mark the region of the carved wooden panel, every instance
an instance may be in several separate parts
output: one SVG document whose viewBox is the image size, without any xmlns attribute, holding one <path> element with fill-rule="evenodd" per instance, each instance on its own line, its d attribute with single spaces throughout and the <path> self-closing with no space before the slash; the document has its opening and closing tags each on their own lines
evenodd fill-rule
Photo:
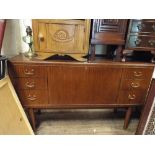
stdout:
<svg viewBox="0 0 155 155">
<path fill-rule="evenodd" d="M 123 19 L 94 19 L 93 22 L 92 34 L 91 43 L 94 44 L 106 44 L 123 45 L 125 42 L 125 36 L 127 25 L 127 21 L 129 20 Z"/>
<path fill-rule="evenodd" d="M 95 27 L 95 31 L 98 32 L 106 32 L 104 31 L 111 32 L 124 32 L 124 25 L 126 21 L 125 20 L 115 19 L 95 19 L 94 21 Z"/>
<path fill-rule="evenodd" d="M 79 53 L 79 52 L 84 50 L 84 42 L 85 44 L 84 37 L 85 36 L 84 29 L 84 25 L 78 25 L 64 24 L 66 25 L 60 24 L 47 24 L 46 29 L 47 27 L 47 49 L 52 49 L 53 52 L 57 52 L 70 53 L 74 52 L 75 53 Z"/>
</svg>

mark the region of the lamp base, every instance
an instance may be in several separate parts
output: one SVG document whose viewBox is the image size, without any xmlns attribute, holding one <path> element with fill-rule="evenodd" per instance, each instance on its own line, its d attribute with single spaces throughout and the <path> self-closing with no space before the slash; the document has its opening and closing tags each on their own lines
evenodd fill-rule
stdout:
<svg viewBox="0 0 155 155">
<path fill-rule="evenodd" d="M 37 55 L 37 54 L 33 52 L 28 52 L 24 53 L 25 56 L 30 58 L 38 56 Z"/>
</svg>

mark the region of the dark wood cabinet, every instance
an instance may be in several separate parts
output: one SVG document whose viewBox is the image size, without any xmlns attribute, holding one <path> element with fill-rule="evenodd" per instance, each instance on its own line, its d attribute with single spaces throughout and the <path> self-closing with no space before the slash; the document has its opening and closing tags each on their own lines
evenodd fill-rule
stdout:
<svg viewBox="0 0 155 155">
<path fill-rule="evenodd" d="M 142 63 L 138 63 L 103 61 L 99 62 L 97 61 L 84 63 L 80 62 L 72 61 L 49 61 L 51 60 L 42 61 L 34 58 L 30 60 L 22 55 L 19 55 L 9 60 L 9 70 L 10 76 L 13 82 L 18 95 L 21 102 L 25 108 L 29 109 L 30 114 L 34 129 L 35 128 L 34 109 L 51 108 L 113 108 L 124 107 L 128 108 L 125 120 L 125 129 L 128 125 L 129 120 L 131 113 L 131 108 L 134 106 L 140 106 L 144 105 L 148 89 L 150 84 L 152 73 L 154 68 L 153 64 Z"/>
<path fill-rule="evenodd" d="M 121 60 L 122 45 L 126 44 L 125 43 L 125 35 L 127 27 L 127 21 L 129 20 L 123 19 L 94 19 L 93 22 L 92 34 L 91 43 L 92 47 L 91 52 L 91 59 L 93 60 L 95 57 L 95 45 L 99 44 L 112 45 L 116 45 L 118 46 L 116 50 L 116 59 Z"/>
</svg>

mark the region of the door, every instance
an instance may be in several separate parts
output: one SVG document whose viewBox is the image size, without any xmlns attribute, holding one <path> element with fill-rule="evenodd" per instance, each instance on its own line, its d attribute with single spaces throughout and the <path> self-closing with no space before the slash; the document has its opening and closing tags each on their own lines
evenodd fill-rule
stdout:
<svg viewBox="0 0 155 155">
<path fill-rule="evenodd" d="M 16 94 L 14 89 L 9 78 L 10 77 L 3 78 L 5 79 L 0 80 L 0 135 L 28 135 L 33 134 L 32 128 L 31 127 L 29 123 L 25 113 Z"/>
<path fill-rule="evenodd" d="M 49 87 L 49 99 L 51 106 L 66 107 L 75 106 L 79 106 L 83 107 L 87 105 L 87 107 L 104 106 L 104 105 L 115 104 L 116 102 L 121 76 L 121 68 L 116 68 L 105 66 L 96 66 L 98 65 L 91 66 L 82 64 L 81 66 L 75 65 L 71 65 L 53 66 L 49 67 L 48 77 Z"/>
</svg>

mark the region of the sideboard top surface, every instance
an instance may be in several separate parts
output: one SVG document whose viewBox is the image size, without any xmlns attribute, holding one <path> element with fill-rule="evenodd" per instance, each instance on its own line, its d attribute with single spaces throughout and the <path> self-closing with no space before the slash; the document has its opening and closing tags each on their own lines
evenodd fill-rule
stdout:
<svg viewBox="0 0 155 155">
<path fill-rule="evenodd" d="M 110 60 L 105 60 L 101 59 L 88 62 L 79 62 L 75 60 L 40 60 L 36 58 L 34 58 L 30 59 L 26 57 L 22 54 L 20 54 L 18 55 L 13 57 L 9 59 L 9 63 L 10 62 L 14 64 L 21 64 L 25 63 L 25 64 L 29 63 L 34 64 L 51 65 L 56 65 L 60 64 L 65 65 L 94 65 L 92 66 L 96 65 L 103 66 L 101 65 L 106 66 L 119 66 L 121 67 L 126 66 L 126 67 L 128 66 L 137 67 L 135 66 L 140 67 L 149 67 L 147 66 L 154 67 L 155 65 L 155 64 L 151 63 L 141 62 L 121 62 Z"/>
</svg>

